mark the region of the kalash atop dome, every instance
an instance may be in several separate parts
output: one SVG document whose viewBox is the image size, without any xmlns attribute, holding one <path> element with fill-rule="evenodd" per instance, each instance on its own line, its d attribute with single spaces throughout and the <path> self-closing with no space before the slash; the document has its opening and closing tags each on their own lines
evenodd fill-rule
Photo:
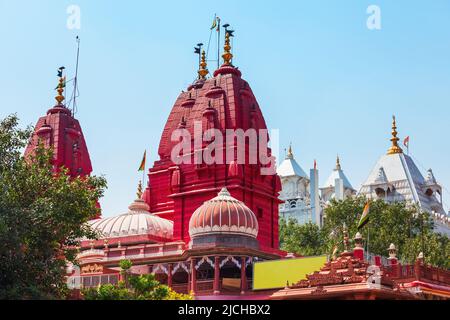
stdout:
<svg viewBox="0 0 450 320">
<path fill-rule="evenodd" d="M 119 263 L 126 258 L 133 262 L 132 273 L 139 274 L 154 273 L 159 281 L 182 293 L 192 292 L 197 295 L 226 294 L 242 294 L 249 291 L 253 275 L 253 265 L 255 261 L 274 260 L 287 255 L 278 249 L 278 216 L 280 181 L 273 168 L 273 174 L 264 175 L 262 169 L 267 167 L 258 156 L 256 162 L 249 162 L 252 152 L 263 153 L 275 164 L 267 141 L 260 141 L 262 135 L 257 135 L 253 145 L 259 149 L 254 151 L 247 142 L 243 149 L 239 148 L 237 138 L 226 140 L 229 129 L 245 131 L 267 129 L 263 115 L 249 84 L 241 78 L 241 71 L 233 65 L 230 40 L 234 32 L 225 25 L 223 64 L 209 77 L 205 51 L 201 53 L 197 80 L 179 95 L 168 117 L 158 149 L 159 158 L 148 171 L 148 183 L 144 191 L 139 186 L 136 200 L 129 207 L 129 211 L 116 216 L 90 221 L 91 226 L 98 234 L 98 240 L 83 239 L 78 257 L 83 286 L 90 287 L 103 283 L 115 283 L 121 278 Z M 201 138 L 209 129 L 215 129 L 214 135 L 222 134 L 226 142 L 218 147 L 223 151 L 223 162 L 218 155 L 213 163 L 195 161 L 194 157 L 208 153 L 208 144 L 201 140 L 199 145 L 195 144 L 195 134 L 199 123 Z M 190 135 L 188 142 L 195 152 L 182 150 L 172 155 L 179 141 L 171 139 L 175 131 Z M 241 163 L 238 154 L 244 155 L 245 161 Z M 226 158 L 227 152 L 233 155 L 232 159 Z M 266 140 L 268 131 L 264 131 Z M 177 161 L 181 158 L 189 161 Z"/>
</svg>

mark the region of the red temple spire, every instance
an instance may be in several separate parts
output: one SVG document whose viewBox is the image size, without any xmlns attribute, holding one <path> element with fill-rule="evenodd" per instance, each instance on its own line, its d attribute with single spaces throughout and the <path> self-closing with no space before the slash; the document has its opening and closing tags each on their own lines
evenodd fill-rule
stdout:
<svg viewBox="0 0 450 320">
<path fill-rule="evenodd" d="M 68 169 L 70 176 L 88 176 L 92 172 L 92 168 L 89 154 L 79 121 L 73 117 L 72 112 L 62 103 L 65 99 L 63 94 L 66 83 L 66 77 L 62 75 L 65 67 L 58 68 L 58 83 L 56 90 L 58 93 L 56 97 L 56 105 L 47 111 L 46 115 L 39 118 L 36 124 L 34 132 L 30 141 L 25 151 L 25 157 L 31 156 L 35 151 L 39 141 L 49 148 L 53 149 L 53 162 L 56 168 L 64 167 Z"/>
</svg>

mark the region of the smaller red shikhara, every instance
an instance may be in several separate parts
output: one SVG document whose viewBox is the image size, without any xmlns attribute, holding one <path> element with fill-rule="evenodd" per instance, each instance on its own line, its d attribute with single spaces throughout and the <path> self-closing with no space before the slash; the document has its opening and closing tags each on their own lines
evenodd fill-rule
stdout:
<svg viewBox="0 0 450 320">
<path fill-rule="evenodd" d="M 91 174 L 92 168 L 90 157 L 79 121 L 73 117 L 71 111 L 62 104 L 58 104 L 48 110 L 47 115 L 39 118 L 30 142 L 25 151 L 25 157 L 30 157 L 35 151 L 40 140 L 45 147 L 51 147 L 53 151 L 53 165 L 57 168 L 64 167 L 68 169 L 70 176 L 74 177 L 79 176 L 87 176 Z"/>
</svg>

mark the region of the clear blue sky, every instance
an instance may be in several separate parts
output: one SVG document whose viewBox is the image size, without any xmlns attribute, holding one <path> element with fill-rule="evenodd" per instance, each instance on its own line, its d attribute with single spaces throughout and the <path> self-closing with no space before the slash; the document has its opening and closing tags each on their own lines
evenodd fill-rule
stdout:
<svg viewBox="0 0 450 320">
<path fill-rule="evenodd" d="M 283 147 L 292 142 L 296 158 L 306 171 L 317 158 L 322 183 L 334 166 L 336 154 L 341 156 L 343 167 L 354 187 L 359 187 L 377 160 L 388 148 L 392 113 L 397 114 L 400 137 L 411 136 L 411 154 L 426 168 L 432 167 L 438 180 L 450 190 L 450 125 L 450 0 L 343 1 L 154 1 L 44 1 L 0 0 L 0 119 L 15 111 L 20 116 L 22 125 L 32 124 L 54 104 L 55 70 L 65 64 L 69 76 L 74 74 L 75 35 L 81 36 L 80 89 L 78 118 L 83 127 L 95 173 L 106 177 L 110 186 L 102 202 L 105 217 L 125 212 L 135 195 L 136 185 L 141 176 L 137 171 L 144 149 L 148 149 L 149 165 L 157 158 L 157 149 L 163 126 L 177 96 L 196 76 L 197 60 L 192 47 L 200 41 L 207 43 L 212 19 L 215 13 L 236 30 L 234 42 L 235 63 L 249 82 L 258 100 L 270 128 L 279 128 Z M 371 3 L 381 7 L 382 29 L 375 31 L 366 28 L 367 8 Z M 81 30 L 66 29 L 67 6 L 77 4 L 81 9 Z M 443 199 L 450 205 L 450 194 L 446 192 Z"/>
</svg>

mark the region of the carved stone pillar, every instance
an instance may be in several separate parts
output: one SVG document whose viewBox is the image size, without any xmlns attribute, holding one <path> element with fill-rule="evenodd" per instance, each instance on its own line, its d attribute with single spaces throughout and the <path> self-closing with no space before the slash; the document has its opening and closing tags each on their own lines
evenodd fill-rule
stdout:
<svg viewBox="0 0 450 320">
<path fill-rule="evenodd" d="M 195 263 L 195 259 L 193 258 L 192 257 L 190 261 L 191 279 L 191 291 L 194 296 L 196 292 L 196 274 Z"/>
<path fill-rule="evenodd" d="M 172 287 L 172 278 L 173 264 L 169 263 L 168 266 L 168 281 L 167 285 L 170 287 Z"/>
<path fill-rule="evenodd" d="M 219 256 L 215 256 L 214 259 L 214 279 L 213 290 L 215 295 L 221 294 L 220 293 L 220 258 Z"/>
<path fill-rule="evenodd" d="M 247 289 L 247 285 L 246 268 L 246 257 L 244 256 L 242 257 L 241 258 L 241 294 L 244 294 Z"/>
</svg>

